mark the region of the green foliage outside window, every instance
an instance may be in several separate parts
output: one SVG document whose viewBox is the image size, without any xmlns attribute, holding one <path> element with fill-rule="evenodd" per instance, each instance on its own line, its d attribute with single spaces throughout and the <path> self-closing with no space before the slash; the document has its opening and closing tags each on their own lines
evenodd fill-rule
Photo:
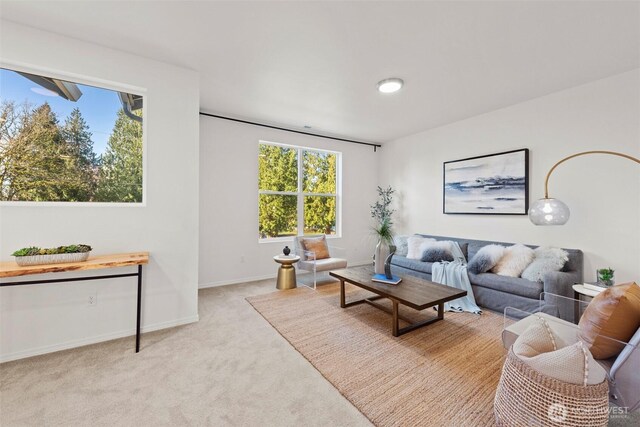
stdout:
<svg viewBox="0 0 640 427">
<path fill-rule="evenodd" d="M 142 124 L 132 120 L 120 111 L 111 134 L 105 154 L 99 157 L 94 154 L 91 132 L 79 109 L 74 109 L 62 124 L 47 102 L 34 108 L 28 104 L 18 105 L 13 101 L 3 100 L 0 106 L 0 200 L 4 201 L 125 202 L 142 202 Z"/>
<path fill-rule="evenodd" d="M 285 237 L 300 234 L 336 234 L 337 178 L 338 154 L 266 144 L 259 144 L 259 238 Z M 302 209 L 301 224 L 299 222 L 298 209 Z M 297 182 L 300 175 L 302 182 Z M 297 170 L 299 162 L 301 171 Z"/>
</svg>

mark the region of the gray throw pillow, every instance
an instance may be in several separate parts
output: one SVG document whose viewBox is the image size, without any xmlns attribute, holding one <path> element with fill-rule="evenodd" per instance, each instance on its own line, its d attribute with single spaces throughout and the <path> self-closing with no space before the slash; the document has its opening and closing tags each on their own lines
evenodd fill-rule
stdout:
<svg viewBox="0 0 640 427">
<path fill-rule="evenodd" d="M 427 248 L 423 253 L 421 260 L 423 262 L 431 262 L 450 261 L 454 260 L 453 256 L 451 252 L 445 249 L 441 248 L 434 247 L 432 248 Z"/>
<path fill-rule="evenodd" d="M 475 274 L 478 274 L 487 272 L 493 268 L 503 256 L 505 251 L 505 247 L 500 245 L 491 244 L 481 248 L 470 261 L 467 266 L 468 272 Z"/>
<path fill-rule="evenodd" d="M 534 260 L 522 273 L 521 277 L 532 281 L 543 282 L 545 275 L 550 272 L 557 271 L 561 271 L 568 259 L 568 253 L 562 249 L 550 247 L 540 247 L 534 250 Z"/>
</svg>

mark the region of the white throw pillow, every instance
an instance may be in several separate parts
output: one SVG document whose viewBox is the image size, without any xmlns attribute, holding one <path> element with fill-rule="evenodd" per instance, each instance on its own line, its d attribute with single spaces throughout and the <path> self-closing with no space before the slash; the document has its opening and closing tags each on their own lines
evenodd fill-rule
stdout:
<svg viewBox="0 0 640 427">
<path fill-rule="evenodd" d="M 587 348 L 579 341 L 571 345 L 565 345 L 553 331 L 555 324 L 546 322 L 543 318 L 539 317 L 539 321 L 532 324 L 517 338 L 512 347 L 514 354 L 532 369 L 546 376 L 565 382 L 584 386 L 602 383 L 606 378 L 606 372 L 595 360 Z"/>
<path fill-rule="evenodd" d="M 534 250 L 534 260 L 522 273 L 521 277 L 533 281 L 543 282 L 545 274 L 555 271 L 560 271 L 568 260 L 568 253 L 563 249 L 551 247 L 540 247 Z"/>
<path fill-rule="evenodd" d="M 422 256 L 423 250 L 421 250 L 421 245 L 426 242 L 430 241 L 435 243 L 435 239 L 422 237 L 423 236 L 412 236 L 407 239 L 408 247 L 407 258 L 412 259 L 420 260 Z"/>
<path fill-rule="evenodd" d="M 451 246 L 453 242 L 449 241 L 437 241 L 434 239 L 425 239 L 422 243 L 419 248 L 422 254 L 426 250 L 432 248 L 450 251 L 452 250 Z"/>
<path fill-rule="evenodd" d="M 394 245 L 396 246 L 396 250 L 395 255 L 402 256 L 407 256 L 408 252 L 408 238 L 411 236 L 403 235 L 398 235 L 394 236 Z"/>
<path fill-rule="evenodd" d="M 520 277 L 521 274 L 534 259 L 534 250 L 521 244 L 517 244 L 506 248 L 503 256 L 502 257 L 491 271 L 499 275 L 511 277 Z"/>
</svg>

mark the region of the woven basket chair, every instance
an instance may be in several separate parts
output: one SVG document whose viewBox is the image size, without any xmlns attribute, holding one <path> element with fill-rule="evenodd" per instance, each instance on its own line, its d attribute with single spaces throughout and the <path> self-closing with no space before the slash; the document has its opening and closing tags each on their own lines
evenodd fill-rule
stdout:
<svg viewBox="0 0 640 427">
<path fill-rule="evenodd" d="M 531 368 L 518 358 L 510 349 L 504 365 L 494 402 L 494 409 L 495 419 L 498 426 L 591 427 L 608 426 L 608 385 L 607 380 L 599 384 L 585 386 L 567 383 L 541 374 Z"/>
</svg>

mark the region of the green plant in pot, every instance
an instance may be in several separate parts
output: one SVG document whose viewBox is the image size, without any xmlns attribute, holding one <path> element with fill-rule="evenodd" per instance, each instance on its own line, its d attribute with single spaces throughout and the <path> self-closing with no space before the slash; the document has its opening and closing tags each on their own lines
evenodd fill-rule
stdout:
<svg viewBox="0 0 640 427">
<path fill-rule="evenodd" d="M 376 220 L 376 224 L 373 228 L 373 232 L 377 237 L 378 241 L 376 247 L 374 257 L 374 268 L 376 274 L 385 274 L 384 264 L 389 254 L 395 250 L 392 227 L 392 214 L 396 211 L 391 208 L 394 191 L 391 186 L 384 189 L 379 186 L 377 187 L 378 199 L 375 204 L 371 205 L 371 217 Z"/>
<path fill-rule="evenodd" d="M 604 268 L 602 269 L 598 269 L 597 272 L 597 282 L 607 286 L 612 286 L 614 283 L 614 270 L 610 268 Z"/>
<path fill-rule="evenodd" d="M 55 247 L 53 248 L 42 248 L 34 246 L 21 248 L 11 253 L 15 258 L 17 264 L 21 266 L 59 263 L 68 262 L 78 262 L 87 260 L 92 249 L 91 246 L 83 244 L 74 244 L 72 245 Z"/>
</svg>

